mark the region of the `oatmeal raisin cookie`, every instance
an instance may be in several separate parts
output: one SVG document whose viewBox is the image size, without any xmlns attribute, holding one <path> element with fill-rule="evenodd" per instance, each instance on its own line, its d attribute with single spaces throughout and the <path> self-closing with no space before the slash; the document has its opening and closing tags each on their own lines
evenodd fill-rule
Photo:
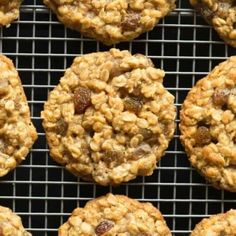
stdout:
<svg viewBox="0 0 236 236">
<path fill-rule="evenodd" d="M 180 114 L 180 126 L 181 134 L 180 138 L 185 148 L 191 163 L 208 181 L 216 187 L 231 191 L 236 192 L 236 56 L 234 56 L 215 67 L 206 77 L 197 82 L 196 86 L 192 88 L 184 102 Z"/>
<path fill-rule="evenodd" d="M 176 112 L 174 104 L 174 98 L 163 86 L 164 71 L 154 67 L 150 59 L 140 54 L 132 55 L 127 51 L 120 51 L 112 48 L 110 51 L 94 53 L 75 58 L 71 67 L 67 69 L 58 86 L 51 92 L 42 112 L 43 123 L 52 158 L 64 166 L 70 171 L 86 180 L 94 180 L 101 185 L 116 184 L 134 179 L 138 175 L 151 175 L 156 166 L 156 162 L 160 159 L 167 147 L 170 140 L 173 136 L 175 128 L 175 118 Z"/>
<path fill-rule="evenodd" d="M 0 235 L 3 236 L 31 236 L 31 234 L 27 232 L 24 228 L 22 224 L 21 218 L 10 210 L 10 209 L 6 207 L 0 206 Z"/>
<path fill-rule="evenodd" d="M 30 119 L 30 112 L 21 82 L 18 74 L 11 60 L 4 56 L 0 54 L 0 176 L 6 175 L 9 171 L 13 169 L 20 163 L 24 160 L 28 153 L 31 147 L 37 138 L 37 134 L 35 129 Z"/>
<path fill-rule="evenodd" d="M 44 3 L 57 15 L 58 19 L 68 27 L 75 30 L 79 31 L 84 35 L 93 38 L 106 44 L 112 44 L 124 41 L 129 41 L 137 37 L 143 33 L 152 30 L 160 19 L 162 18 L 172 11 L 175 7 L 175 0 L 111 0 L 113 1 L 101 0 L 97 1 L 91 0 L 44 0 Z"/>
<path fill-rule="evenodd" d="M 214 215 L 209 218 L 205 219 L 203 219 L 200 223 L 196 225 L 195 229 L 192 232 L 190 236 L 212 236 L 235 236 L 236 234 L 236 210 L 229 210 L 228 212 Z"/>
<path fill-rule="evenodd" d="M 109 236 L 115 236 L 113 235 L 122 236 L 126 235 L 133 236 L 171 236 L 171 233 L 162 215 L 159 210 L 149 203 L 141 203 L 135 200 L 122 195 L 117 195 L 107 194 L 106 196 L 100 197 L 90 201 L 86 204 L 84 208 L 78 208 L 73 211 L 68 221 L 59 228 L 59 236 L 81 235 L 92 236 L 100 236 L 104 235 Z"/>
</svg>

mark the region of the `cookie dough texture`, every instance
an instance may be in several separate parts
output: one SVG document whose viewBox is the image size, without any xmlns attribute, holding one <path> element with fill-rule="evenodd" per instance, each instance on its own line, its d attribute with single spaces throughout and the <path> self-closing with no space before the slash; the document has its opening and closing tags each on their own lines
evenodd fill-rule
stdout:
<svg viewBox="0 0 236 236">
<path fill-rule="evenodd" d="M 10 24 L 13 21 L 19 17 L 19 10 L 22 0 L 1 0 L 0 3 L 0 26 L 6 26 Z"/>
<path fill-rule="evenodd" d="M 220 214 L 214 215 L 207 219 L 203 219 L 199 224 L 198 223 L 190 236 L 204 236 L 208 235 L 221 236 L 235 236 L 236 234 L 236 210 L 229 210 L 228 212 Z"/>
<path fill-rule="evenodd" d="M 34 142 L 37 138 L 37 134 L 35 129 L 30 119 L 30 113 L 26 98 L 21 83 L 19 76 L 11 60 L 4 56 L 0 54 L 0 176 L 6 175 L 9 171 L 13 169 L 20 163 L 24 160 Z"/>
<path fill-rule="evenodd" d="M 104 235 L 109 236 L 115 235 L 120 236 L 150 236 L 148 235 L 157 236 L 171 236 L 171 233 L 167 226 L 165 221 L 159 210 L 149 203 L 141 203 L 135 200 L 122 195 L 118 195 L 106 194 L 108 195 L 89 201 L 84 208 L 76 208 L 66 223 L 63 224 L 59 229 L 59 236 L 65 236 L 80 235 L 93 236 L 95 235 L 100 236 Z"/>
<path fill-rule="evenodd" d="M 228 44 L 234 47 L 236 47 L 236 8 L 235 1 L 233 0 L 190 0 L 190 2 L 204 18 L 209 24 L 213 26 L 213 27 L 221 38 Z"/>
<path fill-rule="evenodd" d="M 67 69 L 58 86 L 51 92 L 42 112 L 43 124 L 50 149 L 51 156 L 75 175 L 80 176 L 86 180 L 93 180 L 102 185 L 114 184 L 114 185 L 134 179 L 138 175 L 151 175 L 156 166 L 156 162 L 160 159 L 174 134 L 176 112 L 174 104 L 174 98 L 163 86 L 164 70 L 155 69 L 150 59 L 140 54 L 132 55 L 127 51 L 120 51 L 112 48 L 111 51 L 94 53 L 75 58 L 71 67 Z"/>
<path fill-rule="evenodd" d="M 197 82 L 196 86 L 192 88 L 184 102 L 180 114 L 180 126 L 181 134 L 180 138 L 185 148 L 191 163 L 206 179 L 216 187 L 230 191 L 236 192 L 236 57 L 234 56 L 217 66 L 204 78 Z"/>
<path fill-rule="evenodd" d="M 0 206 L 0 235 L 3 236 L 31 236 L 31 234 L 27 232 L 24 228 L 22 224 L 21 218 L 10 210 L 9 208 Z"/>
<path fill-rule="evenodd" d="M 162 18 L 172 11 L 175 7 L 175 0 L 115 0 L 110 1 L 106 0 L 101 0 L 97 1 L 91 0 L 44 0 L 44 3 L 55 12 L 59 20 L 70 28 L 79 31 L 85 36 L 93 38 L 106 44 L 112 44 L 124 41 L 129 41 L 137 37 L 143 33 L 152 30 L 161 18 Z"/>
</svg>

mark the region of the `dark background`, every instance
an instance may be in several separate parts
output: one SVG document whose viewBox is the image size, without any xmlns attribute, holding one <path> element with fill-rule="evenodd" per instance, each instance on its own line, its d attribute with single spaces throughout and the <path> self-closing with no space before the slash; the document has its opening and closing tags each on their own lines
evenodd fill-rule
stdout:
<svg viewBox="0 0 236 236">
<path fill-rule="evenodd" d="M 179 140 L 179 131 L 177 131 L 165 155 L 162 159 L 153 175 L 149 177 L 140 177 L 135 180 L 117 187 L 103 187 L 77 179 L 49 158 L 44 132 L 41 125 L 40 112 L 47 97 L 48 92 L 57 84 L 64 71 L 71 63 L 75 56 L 96 51 L 103 51 L 109 48 L 93 40 L 81 37 L 79 33 L 67 29 L 57 21 L 56 17 L 48 11 L 41 1 L 31 0 L 25 0 L 21 8 L 20 19 L 9 27 L 0 29 L 0 51 L 13 60 L 20 74 L 29 103 L 33 122 L 36 125 L 39 137 L 27 159 L 15 170 L 0 180 L 0 204 L 11 208 L 21 216 L 25 227 L 35 236 L 48 235 L 57 235 L 57 228 L 66 220 L 73 209 L 77 206 L 82 206 L 90 199 L 110 192 L 127 195 L 142 201 L 149 201 L 160 209 L 174 235 L 188 235 L 195 224 L 205 217 L 215 213 L 223 212 L 231 208 L 236 208 L 235 194 L 217 190 L 206 184 L 203 178 L 194 170 L 190 166 Z M 231 55 L 236 54 L 236 49 L 227 46 L 219 39 L 217 35 L 191 8 L 187 0 L 178 0 L 177 9 L 156 26 L 153 31 L 143 35 L 130 43 L 121 43 L 115 47 L 122 49 L 128 49 L 133 53 L 141 53 L 151 57 L 156 66 L 166 70 L 165 85 L 175 96 L 178 110 L 190 88 L 216 65 Z"/>
</svg>

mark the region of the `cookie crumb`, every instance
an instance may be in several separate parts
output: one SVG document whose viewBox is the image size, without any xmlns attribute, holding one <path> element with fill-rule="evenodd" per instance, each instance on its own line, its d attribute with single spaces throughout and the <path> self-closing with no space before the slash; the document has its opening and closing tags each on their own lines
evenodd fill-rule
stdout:
<svg viewBox="0 0 236 236">
<path fill-rule="evenodd" d="M 126 110 L 136 112 L 134 113 L 139 113 L 141 111 L 143 104 L 143 102 L 141 98 L 140 97 L 128 96 L 130 97 L 126 97 L 124 100 L 124 106 Z"/>
</svg>

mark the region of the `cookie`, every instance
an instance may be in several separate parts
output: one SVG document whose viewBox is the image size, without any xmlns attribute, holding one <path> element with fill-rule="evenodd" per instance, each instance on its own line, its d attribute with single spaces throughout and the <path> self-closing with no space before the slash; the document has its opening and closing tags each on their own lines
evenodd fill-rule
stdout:
<svg viewBox="0 0 236 236">
<path fill-rule="evenodd" d="M 160 211 L 154 207 L 151 203 L 142 203 L 122 195 L 114 195 L 110 193 L 105 196 L 100 197 L 90 201 L 82 208 L 76 208 L 66 223 L 59 227 L 59 236 L 80 235 L 92 236 L 94 235 L 101 236 L 103 235 L 110 236 L 114 235 L 121 236 L 127 235 L 132 236 L 171 236 L 171 233 Z"/>
<path fill-rule="evenodd" d="M 234 56 L 217 66 L 204 78 L 197 82 L 196 86 L 192 88 L 184 102 L 180 114 L 180 129 L 181 133 L 180 138 L 185 148 L 191 163 L 208 181 L 216 187 L 230 191 L 236 192 L 236 56 Z"/>
<path fill-rule="evenodd" d="M 11 60 L 4 56 L 0 54 L 0 176 L 6 175 L 9 171 L 13 169 L 20 163 L 24 160 L 34 142 L 37 138 L 37 134 L 35 129 L 30 119 L 30 113 L 25 94 L 18 74 Z"/>
<path fill-rule="evenodd" d="M 209 218 L 205 219 L 203 219 L 200 223 L 196 225 L 195 229 L 192 232 L 190 236 L 204 236 L 208 235 L 221 236 L 235 236 L 236 234 L 236 210 L 229 210 L 228 212 L 214 215 Z"/>
<path fill-rule="evenodd" d="M 42 112 L 43 124 L 50 150 L 50 155 L 58 162 L 63 165 L 74 174 L 86 180 L 93 180 L 102 185 L 114 184 L 114 185 L 134 179 L 138 175 L 146 176 L 152 174 L 157 162 L 161 157 L 174 133 L 176 112 L 174 104 L 174 98 L 163 86 L 164 70 L 155 69 L 151 60 L 140 54 L 132 55 L 127 51 L 120 51 L 112 48 L 110 51 L 94 53 L 75 58 L 71 67 L 67 69 L 58 86 L 51 92 Z"/>
<path fill-rule="evenodd" d="M 190 0 L 190 2 L 196 9 L 204 18 L 206 22 L 213 26 L 220 38 L 222 38 L 225 42 L 233 47 L 236 47 L 236 8 L 235 1 L 233 0 Z"/>
<path fill-rule="evenodd" d="M 129 1 L 125 0 L 115 0 L 111 1 L 99 0 L 101 1 L 85 0 L 76 1 L 72 0 L 44 0 L 44 3 L 56 14 L 58 18 L 65 26 L 78 31 L 85 36 L 90 37 L 109 45 L 123 41 L 129 41 L 137 37 L 143 33 L 152 30 L 159 21 L 162 18 L 171 12 L 175 7 L 175 0 L 138 0 L 140 1 L 133 0 Z"/>
<path fill-rule="evenodd" d="M 12 1 L 6 0 L 1 0 L 0 3 L 0 26 L 6 26 L 10 24 L 13 21 L 19 17 L 19 10 L 22 0 L 10 0 Z"/>
<path fill-rule="evenodd" d="M 31 236 L 31 234 L 27 232 L 24 228 L 22 224 L 21 218 L 10 210 L 10 209 L 6 207 L 0 206 L 0 235 L 3 236 Z"/>
</svg>

